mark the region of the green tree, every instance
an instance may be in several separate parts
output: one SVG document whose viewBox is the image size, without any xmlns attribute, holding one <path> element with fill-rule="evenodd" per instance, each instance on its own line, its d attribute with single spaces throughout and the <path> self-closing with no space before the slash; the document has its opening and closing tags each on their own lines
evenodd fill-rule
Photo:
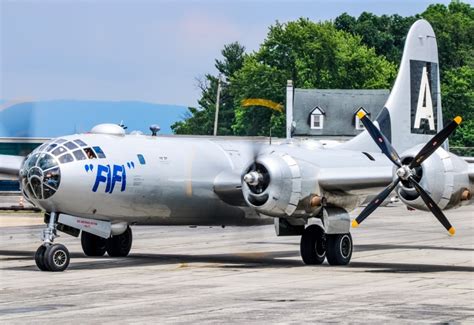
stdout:
<svg viewBox="0 0 474 325">
<path fill-rule="evenodd" d="M 445 73 L 444 80 L 442 84 L 442 103 L 444 112 L 443 116 L 446 122 L 458 115 L 463 117 L 463 122 L 454 135 L 450 139 L 451 146 L 464 147 L 474 147 L 474 69 L 466 66 L 452 69 Z"/>
<path fill-rule="evenodd" d="M 240 100 L 247 98 L 263 98 L 284 104 L 286 80 L 292 79 L 297 88 L 386 88 L 390 86 L 395 76 L 395 65 L 375 53 L 374 49 L 369 48 L 361 43 L 361 38 L 336 29 L 330 22 L 318 23 L 311 22 L 306 18 L 284 24 L 278 23 L 271 27 L 266 39 L 261 45 L 258 51 L 246 59 L 241 70 L 237 72 L 231 80 L 232 88 L 235 95 L 236 117 L 233 127 L 235 134 L 242 135 L 268 135 L 272 115 L 272 134 L 280 136 L 284 135 L 284 114 L 277 114 L 267 109 L 257 107 L 253 108 L 245 108 L 240 106 Z"/>
<path fill-rule="evenodd" d="M 179 134 L 188 134 L 209 135 L 213 134 L 216 101 L 218 77 L 208 74 L 204 78 L 197 80 L 199 89 L 201 90 L 201 97 L 198 102 L 199 108 L 190 107 L 187 115 L 184 120 L 174 123 L 171 127 L 174 133 Z M 230 79 L 242 66 L 245 55 L 245 48 L 237 42 L 225 45 L 221 52 L 223 60 L 215 59 L 215 66 L 224 81 L 221 84 L 221 93 L 219 113 L 218 135 L 229 135 L 233 134 L 232 125 L 234 121 L 235 114 L 234 109 L 234 98 L 226 81 Z"/>
<path fill-rule="evenodd" d="M 466 66 L 474 67 L 474 9 L 470 4 L 457 1 L 453 1 L 447 6 L 440 4 L 431 5 L 420 15 L 431 23 L 435 32 L 439 49 L 439 60 L 441 69 L 446 70 Z"/>
<path fill-rule="evenodd" d="M 402 54 L 404 42 L 408 31 L 410 27 L 418 17 L 414 16 L 404 17 L 396 14 L 390 16 L 386 15 L 378 16 L 364 11 L 358 18 L 353 17 L 344 12 L 334 20 L 334 25 L 337 29 L 342 30 L 361 37 L 364 44 L 375 49 L 376 53 L 384 56 L 390 61 L 399 64 Z"/>
</svg>

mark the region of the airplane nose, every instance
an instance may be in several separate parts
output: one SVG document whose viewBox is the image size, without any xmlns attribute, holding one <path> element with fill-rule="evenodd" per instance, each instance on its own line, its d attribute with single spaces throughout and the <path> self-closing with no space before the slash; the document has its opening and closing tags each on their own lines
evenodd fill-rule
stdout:
<svg viewBox="0 0 474 325">
<path fill-rule="evenodd" d="M 55 194 L 59 187 L 61 178 L 60 168 L 56 159 L 50 153 L 34 153 L 26 159 L 20 172 L 20 176 L 22 188 L 26 194 L 31 199 L 43 200 L 49 198 Z"/>
</svg>

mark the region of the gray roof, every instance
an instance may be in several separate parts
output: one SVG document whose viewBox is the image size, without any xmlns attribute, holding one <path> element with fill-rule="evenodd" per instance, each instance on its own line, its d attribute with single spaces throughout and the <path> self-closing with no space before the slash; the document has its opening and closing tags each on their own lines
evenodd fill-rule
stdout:
<svg viewBox="0 0 474 325">
<path fill-rule="evenodd" d="M 354 117 L 359 108 L 362 107 L 370 114 L 371 119 L 375 119 L 380 111 L 382 110 L 389 95 L 389 90 L 381 89 L 374 90 L 344 89 L 301 89 L 295 88 L 294 95 L 293 119 L 296 124 L 293 136 L 354 136 L 363 131 L 355 129 Z M 324 125 L 323 129 L 311 129 L 309 123 L 311 113 L 318 105 L 324 112 Z"/>
</svg>

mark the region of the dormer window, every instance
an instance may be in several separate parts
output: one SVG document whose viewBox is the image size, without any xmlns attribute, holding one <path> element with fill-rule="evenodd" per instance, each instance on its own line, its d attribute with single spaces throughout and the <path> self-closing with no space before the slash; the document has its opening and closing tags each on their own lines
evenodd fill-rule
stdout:
<svg viewBox="0 0 474 325">
<path fill-rule="evenodd" d="M 362 107 L 359 107 L 354 113 L 354 121 L 355 129 L 358 130 L 364 130 L 365 128 L 365 127 L 362 122 L 357 115 L 359 111 L 363 111 L 366 115 L 370 116 L 371 114 L 368 112 Z"/>
<path fill-rule="evenodd" d="M 323 129 L 324 123 L 324 117 L 325 113 L 323 109 L 318 106 L 317 106 L 311 111 L 309 120 L 310 128 L 313 129 Z"/>
</svg>

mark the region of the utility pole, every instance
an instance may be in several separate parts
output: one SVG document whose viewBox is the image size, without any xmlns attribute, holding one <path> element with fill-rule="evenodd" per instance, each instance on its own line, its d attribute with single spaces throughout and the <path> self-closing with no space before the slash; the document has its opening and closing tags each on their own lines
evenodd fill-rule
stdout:
<svg viewBox="0 0 474 325">
<path fill-rule="evenodd" d="M 214 125 L 214 130 L 213 135 L 216 136 L 217 136 L 218 121 L 219 108 L 220 102 L 221 84 L 221 75 L 219 74 L 218 78 L 218 82 L 216 104 L 215 116 Z"/>
</svg>

